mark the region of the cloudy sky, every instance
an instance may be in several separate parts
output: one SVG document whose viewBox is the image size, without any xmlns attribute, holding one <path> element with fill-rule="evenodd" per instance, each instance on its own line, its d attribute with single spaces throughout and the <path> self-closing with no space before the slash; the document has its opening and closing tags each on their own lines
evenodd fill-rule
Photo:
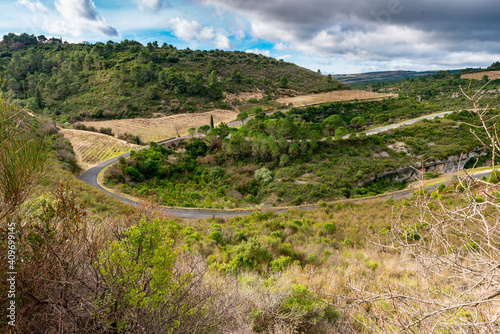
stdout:
<svg viewBox="0 0 500 334">
<path fill-rule="evenodd" d="M 258 53 L 292 62 L 311 69 L 334 74 L 389 70 L 424 70 L 487 66 L 500 59 L 500 4 L 497 0 L 236 0 L 56 0 L 0 0 L 0 34 L 27 32 L 31 34 L 61 37 L 69 42 L 98 41 L 133 39 L 145 44 L 151 41 L 165 42 L 181 48 L 237 50 Z"/>
</svg>

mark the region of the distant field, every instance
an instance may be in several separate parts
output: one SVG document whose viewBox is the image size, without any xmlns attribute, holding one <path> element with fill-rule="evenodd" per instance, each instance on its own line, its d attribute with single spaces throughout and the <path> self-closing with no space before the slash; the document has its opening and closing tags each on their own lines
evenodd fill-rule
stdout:
<svg viewBox="0 0 500 334">
<path fill-rule="evenodd" d="M 159 141 L 177 136 L 176 126 L 180 135 L 186 135 L 188 129 L 193 127 L 197 129 L 199 126 L 210 124 L 210 115 L 212 115 L 216 123 L 232 121 L 236 119 L 237 112 L 228 110 L 214 110 L 206 113 L 196 113 L 182 114 L 156 118 L 141 118 L 101 121 L 81 122 L 87 126 L 92 126 L 98 129 L 102 127 L 112 129 L 115 135 L 126 133 L 139 136 L 144 142 Z"/>
<path fill-rule="evenodd" d="M 124 141 L 103 134 L 86 131 L 67 129 L 62 129 L 61 131 L 65 138 L 69 140 L 73 146 L 78 163 L 84 168 L 94 165 L 111 158 L 134 149 L 140 148 L 141 146 L 128 143 Z"/>
<path fill-rule="evenodd" d="M 481 72 L 465 74 L 461 75 L 461 79 L 471 79 L 480 80 L 486 75 L 490 79 L 495 76 L 497 76 L 497 78 L 500 78 L 500 71 L 483 71 L 485 72 Z"/>
<path fill-rule="evenodd" d="M 299 107 L 303 106 L 319 104 L 331 102 L 358 100 L 377 99 L 381 98 L 392 97 L 394 94 L 383 94 L 374 92 L 370 92 L 359 90 L 345 90 L 341 91 L 335 91 L 324 93 L 300 96 L 288 98 L 283 98 L 276 100 L 283 104 L 287 105 L 291 103 L 295 107 Z"/>
</svg>

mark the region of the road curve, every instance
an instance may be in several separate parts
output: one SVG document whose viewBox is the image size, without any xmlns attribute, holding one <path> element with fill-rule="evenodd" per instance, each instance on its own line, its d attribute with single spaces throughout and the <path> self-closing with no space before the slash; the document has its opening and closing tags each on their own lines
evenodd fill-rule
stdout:
<svg viewBox="0 0 500 334">
<path fill-rule="evenodd" d="M 190 219 L 203 219 L 215 217 L 231 218 L 237 216 L 249 215 L 256 211 L 261 211 L 260 209 L 238 210 L 223 210 L 205 209 L 187 208 L 183 209 L 175 208 L 162 208 L 166 213 L 176 217 Z M 140 205 L 139 202 L 121 196 L 108 191 L 98 184 L 97 177 L 102 170 L 118 161 L 119 157 L 128 157 L 131 153 L 128 152 L 105 161 L 89 169 L 80 175 L 78 179 L 125 203 L 130 204 L 135 206 Z M 412 124 L 423 119 L 432 119 L 438 117 L 442 117 L 447 114 L 454 112 L 452 110 L 444 112 L 423 116 L 398 123 L 385 126 L 370 130 L 365 131 L 366 135 L 371 135 L 399 127 L 405 125 Z M 377 199 L 400 198 L 410 196 L 416 189 L 410 189 L 392 194 L 390 193 L 376 197 Z M 191 138 L 191 136 L 184 136 L 179 138 L 173 138 L 157 142 L 157 144 L 168 144 L 177 141 L 181 138 Z M 288 208 L 267 208 L 266 211 L 272 211 L 279 213 L 286 211 Z M 291 207 L 289 208 L 311 209 L 317 208 L 317 205 L 306 205 L 308 206 Z M 373 199 L 374 198 L 360 198 L 351 200 L 351 202 L 361 202 Z M 233 126 L 240 125 L 239 122 L 233 122 L 229 125 Z M 431 190 L 438 186 L 426 187 Z M 475 175 L 475 177 L 481 177 L 487 174 L 482 174 L 479 176 Z"/>
</svg>

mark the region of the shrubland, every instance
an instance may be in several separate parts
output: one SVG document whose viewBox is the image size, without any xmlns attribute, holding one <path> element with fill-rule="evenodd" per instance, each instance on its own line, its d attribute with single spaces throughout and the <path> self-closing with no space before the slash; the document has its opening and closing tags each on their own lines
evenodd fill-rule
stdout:
<svg viewBox="0 0 500 334">
<path fill-rule="evenodd" d="M 475 122 L 469 111 L 454 113 L 443 119 L 426 120 L 379 134 L 368 136 L 361 134 L 342 139 L 329 138 L 343 128 L 342 135 L 349 132 L 361 132 L 371 123 L 377 122 L 383 117 L 387 120 L 403 119 L 434 110 L 432 106 L 407 98 L 379 102 L 338 103 L 300 109 L 295 107 L 284 113 L 278 111 L 268 116 L 257 109 L 255 118 L 249 120 L 239 129 L 230 128 L 223 124 L 209 131 L 206 138 L 194 138 L 182 145 L 183 149 L 175 151 L 164 149 L 153 144 L 149 149 L 134 153 L 127 159 L 122 159 L 107 171 L 106 184 L 138 197 L 152 198 L 167 206 L 223 208 L 247 207 L 256 205 L 283 206 L 376 195 L 387 191 L 404 189 L 407 180 L 394 180 L 389 177 L 382 178 L 378 175 L 421 163 L 444 160 L 452 156 L 458 157 L 463 153 L 475 151 L 482 154 L 481 145 L 463 122 Z"/>
<path fill-rule="evenodd" d="M 230 219 L 180 220 L 169 218 L 168 213 L 152 204 L 124 210 L 121 216 L 106 215 L 92 206 L 99 202 L 89 193 L 89 201 L 82 201 L 78 193 L 89 191 L 79 183 L 35 190 L 35 181 L 13 189 L 0 182 L 0 199 L 20 198 L 9 206 L 0 206 L 2 245 L 0 251 L 2 265 L 6 264 L 8 225 L 15 221 L 15 237 L 19 260 L 16 264 L 16 331 L 39 333 L 67 332 L 80 333 L 190 333 L 195 332 L 284 333 L 363 333 L 498 332 L 498 312 L 498 178 L 496 171 L 480 182 L 462 178 L 431 193 L 424 190 L 416 191 L 411 199 L 379 202 L 322 204 L 315 210 L 290 210 L 284 213 L 256 212 L 248 216 Z M 19 135 L 16 142 L 27 147 L 34 143 L 33 156 L 41 158 L 27 161 L 32 168 L 19 170 L 17 178 L 38 180 L 45 166 L 45 144 L 23 136 L 23 127 L 16 133 L 2 131 L 2 150 Z M 170 151 L 153 144 L 149 150 L 135 153 L 147 162 L 148 170 L 154 170 L 156 158 L 187 163 Z M 476 108 L 475 117 L 485 120 L 486 130 L 494 129 L 495 117 Z M 479 127 L 476 131 L 478 140 L 498 145 L 495 134 L 479 135 Z M 255 175 L 262 182 L 269 181 L 270 170 L 261 169 Z M 421 123 L 419 133 L 448 121 Z M 3 284 L 0 291 L 3 307 L 10 300 Z M 188 149 L 197 154 L 205 150 L 199 142 Z M 469 112 L 452 117 L 473 120 Z M 16 114 L 17 108 L 6 109 L 6 115 Z M 445 131 L 460 130 L 449 120 L 451 127 Z M 412 127 L 401 130 L 408 136 Z M 0 173 L 7 173 L 2 164 Z M 5 317 L 1 326 L 7 326 Z"/>
<path fill-rule="evenodd" d="M 62 123 L 86 120 L 101 120 L 151 116 L 155 113 L 165 114 L 202 111 L 216 108 L 229 109 L 245 104 L 261 103 L 265 105 L 271 100 L 282 95 L 294 95 L 351 88 L 328 77 L 281 60 L 249 53 L 217 50 L 204 51 L 187 49 L 181 50 L 170 44 L 149 43 L 145 46 L 136 41 L 126 40 L 119 43 L 112 42 L 91 44 L 70 44 L 58 39 L 47 39 L 43 36 L 7 34 L 0 45 L 0 73 L 6 82 L 2 90 L 12 96 L 14 103 L 27 107 L 36 113 L 47 115 Z"/>
</svg>

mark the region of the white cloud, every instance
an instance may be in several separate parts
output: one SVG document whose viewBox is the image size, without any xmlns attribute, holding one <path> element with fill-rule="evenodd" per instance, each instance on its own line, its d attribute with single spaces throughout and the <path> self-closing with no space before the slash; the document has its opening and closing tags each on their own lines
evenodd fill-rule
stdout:
<svg viewBox="0 0 500 334">
<path fill-rule="evenodd" d="M 70 35 L 74 37 L 78 37 L 82 35 L 82 32 L 88 30 L 108 36 L 118 36 L 116 29 L 109 25 L 104 18 L 99 16 L 94 3 L 90 0 L 55 0 L 55 7 L 62 17 L 58 19 L 47 20 L 42 27 L 51 33 L 61 35 Z"/>
<path fill-rule="evenodd" d="M 220 49 L 230 49 L 231 44 L 226 32 L 224 30 L 210 26 L 203 27 L 200 23 L 194 20 L 189 20 L 177 17 L 170 20 L 171 30 L 174 36 L 187 42 L 195 41 L 202 42 L 207 42 Z"/>
<path fill-rule="evenodd" d="M 38 0 L 34 1 L 24 0 L 17 0 L 17 3 L 22 5 L 34 12 L 47 12 L 47 8 Z"/>
<path fill-rule="evenodd" d="M 244 52 L 249 53 L 251 53 L 263 55 L 269 57 L 271 57 L 270 52 L 269 50 L 264 50 L 256 48 L 257 49 L 249 49 Z M 281 58 L 283 58 L 282 56 Z"/>
<path fill-rule="evenodd" d="M 141 11 L 142 10 L 148 9 L 153 11 L 157 11 L 163 8 L 164 7 L 168 6 L 168 2 L 164 0 L 135 0 Z"/>
<path fill-rule="evenodd" d="M 172 32 L 176 37 L 181 39 L 185 41 L 190 41 L 197 37 L 202 28 L 201 24 L 196 21 L 190 21 L 179 17 L 169 20 L 172 27 Z"/>
<path fill-rule="evenodd" d="M 216 37 L 214 42 L 214 46 L 219 49 L 229 49 L 231 48 L 231 44 L 229 38 L 225 35 L 222 33 L 218 33 Z"/>
<path fill-rule="evenodd" d="M 214 7 L 219 16 L 233 16 L 246 22 L 246 30 L 253 39 L 261 39 L 275 44 L 273 49 L 288 52 L 298 52 L 309 57 L 340 58 L 353 62 L 361 61 L 379 63 L 381 70 L 393 65 L 393 61 L 400 62 L 409 68 L 427 64 L 431 67 L 448 59 L 460 59 L 460 54 L 484 51 L 484 56 L 474 58 L 483 61 L 477 66 L 497 60 L 496 56 L 500 51 L 500 43 L 497 32 L 500 28 L 500 9 L 495 0 L 478 0 L 474 2 L 463 0 L 420 0 L 416 2 L 411 0 L 390 1 L 386 0 L 286 0 L 191 0 L 208 7 Z M 463 65 L 469 65 L 468 56 L 463 58 Z"/>
</svg>

